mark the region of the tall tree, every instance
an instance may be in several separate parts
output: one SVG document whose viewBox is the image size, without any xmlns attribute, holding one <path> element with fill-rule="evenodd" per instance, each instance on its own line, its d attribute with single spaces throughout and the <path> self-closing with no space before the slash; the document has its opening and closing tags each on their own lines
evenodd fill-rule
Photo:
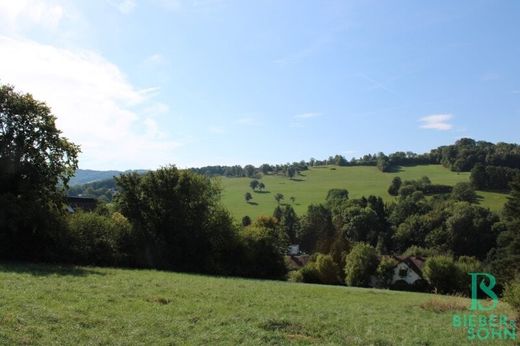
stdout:
<svg viewBox="0 0 520 346">
<path fill-rule="evenodd" d="M 46 245 L 55 225 L 48 225 L 53 219 L 50 214 L 61 209 L 63 192 L 77 167 L 77 156 L 80 150 L 78 146 L 67 140 L 56 127 L 56 118 L 45 103 L 35 100 L 31 95 L 16 92 L 12 86 L 0 86 L 0 257 L 37 260 L 50 248 Z"/>
</svg>

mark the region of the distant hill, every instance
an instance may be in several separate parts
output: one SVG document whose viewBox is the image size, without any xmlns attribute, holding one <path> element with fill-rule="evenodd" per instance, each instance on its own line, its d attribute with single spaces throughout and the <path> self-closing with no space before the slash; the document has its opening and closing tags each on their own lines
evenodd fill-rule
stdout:
<svg viewBox="0 0 520 346">
<path fill-rule="evenodd" d="M 75 175 L 71 178 L 69 182 L 69 186 L 80 185 L 113 178 L 114 176 L 118 176 L 123 172 L 114 170 L 104 171 L 78 169 Z"/>
<path fill-rule="evenodd" d="M 223 189 L 222 196 L 222 202 L 238 221 L 245 215 L 255 218 L 260 215 L 272 215 L 277 203 L 273 196 L 278 192 L 284 195 L 282 202 L 293 206 L 298 215 L 303 215 L 307 210 L 308 205 L 315 203 L 323 203 L 329 189 L 339 188 L 348 190 L 350 198 L 358 198 L 371 195 L 380 196 L 386 201 L 396 200 L 387 191 L 394 176 L 399 176 L 404 180 L 419 179 L 424 176 L 429 177 L 434 184 L 443 184 L 452 186 L 459 182 L 470 182 L 470 172 L 454 172 L 440 165 L 398 166 L 393 172 L 381 172 L 377 167 L 371 166 L 344 167 L 334 166 L 326 166 L 312 167 L 308 170 L 300 173 L 294 180 L 281 175 L 265 175 L 259 180 L 265 184 L 265 190 L 253 192 L 249 185 L 251 178 L 229 178 L 225 177 L 219 178 Z M 476 191 L 479 198 L 479 205 L 498 211 L 502 208 L 507 198 L 507 194 L 493 191 Z M 252 193 L 253 199 L 248 203 L 243 199 L 246 192 Z M 290 199 L 294 196 L 294 201 Z"/>
<path fill-rule="evenodd" d="M 114 170 L 102 171 L 86 169 L 78 169 L 75 175 L 71 178 L 69 182 L 69 186 L 81 185 L 95 182 L 104 180 L 111 179 L 115 176 L 119 176 L 120 174 L 129 172 L 134 171 L 138 173 L 144 173 L 148 170 L 134 170 L 120 171 Z"/>
</svg>

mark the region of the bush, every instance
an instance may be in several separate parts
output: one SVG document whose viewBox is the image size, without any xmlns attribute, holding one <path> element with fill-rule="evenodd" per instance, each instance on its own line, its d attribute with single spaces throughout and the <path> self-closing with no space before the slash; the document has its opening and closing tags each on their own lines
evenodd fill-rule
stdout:
<svg viewBox="0 0 520 346">
<path fill-rule="evenodd" d="M 316 259 L 315 266 L 319 280 L 322 284 L 339 284 L 339 268 L 337 264 L 333 260 L 332 256 L 328 255 L 319 254 Z"/>
<path fill-rule="evenodd" d="M 520 318 L 520 281 L 516 280 L 517 281 L 513 281 L 506 285 L 504 295 L 504 299 L 515 311 L 517 315 L 517 318 Z"/>
<path fill-rule="evenodd" d="M 276 234 L 274 234 L 275 230 L 273 230 L 253 225 L 244 229 L 240 235 L 240 254 L 232 257 L 236 267 L 236 275 L 248 277 L 271 279 L 284 279 L 287 273 L 287 270 L 282 253 L 286 248 L 280 246 L 280 241 Z"/>
<path fill-rule="evenodd" d="M 70 256 L 70 261 L 77 264 L 100 265 L 115 265 L 122 264 L 128 255 L 124 249 L 130 235 L 131 226 L 127 219 L 119 213 L 115 213 L 109 217 L 93 213 L 77 212 L 69 216 L 68 221 L 68 225 L 69 231 L 68 236 Z"/>
<path fill-rule="evenodd" d="M 365 243 L 357 243 L 346 257 L 345 274 L 345 281 L 348 286 L 358 286 L 365 287 L 369 285 L 370 281 L 370 277 L 376 270 L 378 263 L 377 255 L 375 248 Z"/>
<path fill-rule="evenodd" d="M 302 278 L 302 282 L 309 283 L 320 283 L 320 279 L 318 271 L 314 262 L 309 261 L 306 265 L 299 270 L 300 273 Z"/>
<path fill-rule="evenodd" d="M 471 276 L 467 273 L 474 272 L 481 272 L 482 266 L 480 261 L 473 257 L 461 256 L 456 262 L 455 264 L 457 268 L 457 286 L 456 288 L 458 292 L 466 296 L 471 296 Z"/>
<path fill-rule="evenodd" d="M 291 282 L 304 282 L 303 280 L 303 276 L 300 270 L 293 270 L 288 273 L 288 281 Z"/>
<path fill-rule="evenodd" d="M 460 278 L 459 270 L 451 257 L 445 256 L 435 256 L 428 259 L 425 263 L 423 270 L 423 272 L 426 278 L 437 293 L 453 293 L 457 291 L 458 278 Z"/>
<path fill-rule="evenodd" d="M 393 258 L 389 257 L 383 257 L 378 266 L 376 272 L 377 286 L 381 288 L 388 288 L 391 286 L 393 278 L 395 266 L 399 263 Z"/>
</svg>

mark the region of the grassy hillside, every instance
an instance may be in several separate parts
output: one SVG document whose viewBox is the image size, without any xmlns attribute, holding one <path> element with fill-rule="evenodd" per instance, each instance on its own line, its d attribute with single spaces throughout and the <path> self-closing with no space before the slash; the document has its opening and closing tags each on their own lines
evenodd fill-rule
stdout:
<svg viewBox="0 0 520 346">
<path fill-rule="evenodd" d="M 309 204 L 323 202 L 329 189 L 334 188 L 346 188 L 350 193 L 350 198 L 357 198 L 362 196 L 377 195 L 389 202 L 393 197 L 386 192 L 394 176 L 399 176 L 404 180 L 417 179 L 427 175 L 434 184 L 442 184 L 453 185 L 459 182 L 469 181 L 470 172 L 455 173 L 439 165 L 421 165 L 423 166 L 403 167 L 396 173 L 382 173 L 375 167 L 327 167 L 313 168 L 304 172 L 294 180 L 290 180 L 286 177 L 276 176 L 264 176 L 262 180 L 266 186 L 268 192 L 259 192 L 253 193 L 253 199 L 251 204 L 246 203 L 244 199 L 245 192 L 252 191 L 249 186 L 250 178 L 222 178 L 223 194 L 223 203 L 237 219 L 241 219 L 245 214 L 254 217 L 261 215 L 271 215 L 276 205 L 273 194 L 282 193 L 285 197 L 285 203 L 290 203 L 290 195 L 295 197 L 294 207 L 299 216 L 305 212 Z M 506 194 L 479 191 L 478 195 L 482 197 L 480 204 L 493 210 L 498 211 L 506 201 Z"/>
<path fill-rule="evenodd" d="M 462 313 L 469 305 L 468 299 L 405 292 L 239 279 L 221 278 L 143 270 L 130 270 L 58 267 L 44 265 L 0 264 L 0 344 L 157 344 L 311 344 L 394 345 L 460 345 L 466 342 L 464 331 L 450 327 L 452 313 Z M 509 314 L 508 306 L 500 304 L 497 311 Z"/>
</svg>

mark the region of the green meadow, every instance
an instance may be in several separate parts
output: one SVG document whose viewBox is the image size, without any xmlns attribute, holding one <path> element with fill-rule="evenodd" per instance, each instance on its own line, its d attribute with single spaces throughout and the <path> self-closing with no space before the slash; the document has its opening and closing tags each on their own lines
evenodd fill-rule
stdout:
<svg viewBox="0 0 520 346">
<path fill-rule="evenodd" d="M 105 269 L 88 267 L 63 267 L 44 265 L 0 263 L 0 344 L 5 345 L 120 345 L 141 344 L 156 345 L 189 344 L 231 345 L 244 344 L 430 345 L 462 345 L 467 343 L 465 332 L 450 325 L 453 313 L 468 313 L 469 299 L 385 290 L 213 277 L 146 270 Z M 506 304 L 500 303 L 496 311 L 510 316 L 511 312 Z M 486 341 L 488 345 L 501 343 Z"/>
<path fill-rule="evenodd" d="M 249 186 L 250 178 L 220 178 L 223 189 L 222 200 L 224 204 L 238 220 L 247 215 L 253 218 L 262 215 L 272 215 L 273 211 L 277 204 L 274 198 L 275 193 L 280 193 L 284 195 L 284 203 L 292 204 L 298 215 L 304 214 L 309 204 L 323 202 L 329 189 L 336 188 L 346 188 L 349 192 L 351 198 L 373 195 L 381 196 L 385 201 L 390 201 L 395 198 L 386 192 L 394 176 L 400 176 L 402 180 L 418 179 L 427 175 L 434 184 L 440 184 L 453 185 L 459 182 L 465 182 L 469 181 L 470 172 L 457 173 L 438 165 L 419 165 L 421 166 L 401 167 L 397 172 L 383 173 L 375 167 L 366 166 L 350 167 L 325 166 L 316 168 L 312 168 L 291 180 L 285 176 L 264 175 L 261 180 L 266 186 L 266 192 L 253 192 Z M 480 205 L 487 207 L 495 211 L 499 211 L 505 202 L 508 195 L 502 193 L 478 191 Z M 249 191 L 254 196 L 250 203 L 245 203 L 244 194 Z M 290 199 L 291 195 L 295 198 L 293 204 Z"/>
</svg>

